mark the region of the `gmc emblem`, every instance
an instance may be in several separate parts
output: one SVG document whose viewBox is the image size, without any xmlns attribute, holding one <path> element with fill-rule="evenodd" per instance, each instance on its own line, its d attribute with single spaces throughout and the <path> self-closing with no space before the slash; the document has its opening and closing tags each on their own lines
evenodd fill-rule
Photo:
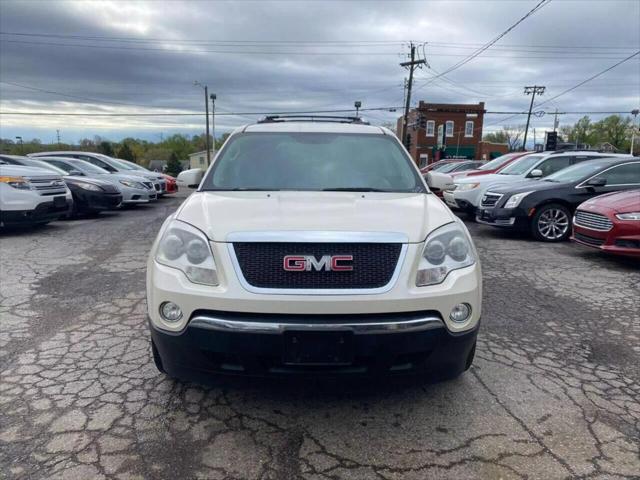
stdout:
<svg viewBox="0 0 640 480">
<path fill-rule="evenodd" d="M 318 271 L 353 271 L 353 265 L 349 262 L 353 261 L 353 255 L 324 255 L 318 260 L 315 256 L 309 255 L 288 255 L 283 258 L 283 269 L 286 271 L 309 271 L 313 270 Z"/>
</svg>

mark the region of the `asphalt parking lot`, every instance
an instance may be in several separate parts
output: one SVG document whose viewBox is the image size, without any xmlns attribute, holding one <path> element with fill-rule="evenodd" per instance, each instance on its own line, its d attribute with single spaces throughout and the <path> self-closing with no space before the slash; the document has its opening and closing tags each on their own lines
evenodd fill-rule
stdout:
<svg viewBox="0 0 640 480">
<path fill-rule="evenodd" d="M 639 478 L 640 468 L 640 262 L 606 257 L 567 243 L 548 245 L 469 223 L 484 265 L 484 311 L 475 365 L 458 380 L 435 384 L 416 382 L 377 382 L 352 384 L 227 381 L 207 387 L 170 380 L 157 372 L 151 360 L 145 314 L 145 262 L 150 245 L 163 219 L 179 205 L 180 199 L 162 199 L 158 204 L 94 218 L 54 223 L 36 230 L 0 232 L 0 478 L 149 478 L 310 479 L 541 478 Z"/>
</svg>

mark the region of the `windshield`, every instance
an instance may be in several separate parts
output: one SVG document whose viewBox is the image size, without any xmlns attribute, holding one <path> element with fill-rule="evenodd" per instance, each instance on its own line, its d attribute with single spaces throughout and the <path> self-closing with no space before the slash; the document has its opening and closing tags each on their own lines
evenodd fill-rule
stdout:
<svg viewBox="0 0 640 480">
<path fill-rule="evenodd" d="M 510 160 L 514 155 L 504 155 L 490 161 L 482 166 L 478 167 L 479 170 L 496 170 Z"/>
<path fill-rule="evenodd" d="M 543 157 L 539 155 L 529 155 L 517 160 L 510 164 L 499 172 L 500 175 L 522 175 L 526 173 Z"/>
<path fill-rule="evenodd" d="M 329 133 L 255 132 L 235 135 L 224 147 L 204 181 L 201 190 L 306 190 L 317 191 L 328 190 L 406 192 L 426 192 L 425 186 L 398 143 L 387 135 Z"/>
<path fill-rule="evenodd" d="M 453 163 L 447 163 L 433 169 L 433 171 L 436 171 L 442 173 L 447 173 L 451 171 L 459 166 L 459 163 L 455 162 L 451 162 Z"/>
<path fill-rule="evenodd" d="M 586 162 L 581 162 L 575 165 L 568 167 L 546 177 L 544 180 L 552 182 L 577 182 L 596 173 L 602 169 L 602 163 L 598 162 L 593 163 L 593 162 L 588 161 Z"/>
<path fill-rule="evenodd" d="M 119 163 L 128 168 L 132 170 L 144 171 L 148 171 L 147 169 L 135 163 L 121 159 L 116 159 Z"/>
<path fill-rule="evenodd" d="M 128 170 L 136 170 L 135 168 L 121 160 L 113 158 L 111 158 L 111 163 L 118 167 Z"/>
<path fill-rule="evenodd" d="M 77 168 L 84 173 L 97 174 L 105 174 L 110 175 L 110 173 L 106 170 L 96 166 L 88 162 L 81 160 L 74 159 L 64 160 L 70 164 Z"/>
<path fill-rule="evenodd" d="M 64 176 L 69 175 L 66 171 L 63 170 L 58 167 L 51 165 L 46 162 L 39 160 L 29 159 L 25 159 L 20 161 L 26 166 L 40 168 L 48 170 Z"/>
</svg>

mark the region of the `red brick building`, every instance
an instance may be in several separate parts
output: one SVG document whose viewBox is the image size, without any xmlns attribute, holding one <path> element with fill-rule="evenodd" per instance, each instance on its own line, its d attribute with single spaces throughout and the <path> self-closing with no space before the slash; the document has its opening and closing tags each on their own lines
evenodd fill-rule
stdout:
<svg viewBox="0 0 640 480">
<path fill-rule="evenodd" d="M 411 137 L 410 154 L 421 167 L 442 158 L 490 159 L 508 151 L 506 146 L 491 144 L 487 145 L 482 140 L 483 123 L 485 111 L 484 101 L 477 104 L 436 104 L 420 101 L 418 107 L 409 112 L 408 123 L 408 132 Z M 402 116 L 397 123 L 397 131 L 402 133 Z M 420 118 L 424 119 L 422 128 L 419 124 Z"/>
</svg>

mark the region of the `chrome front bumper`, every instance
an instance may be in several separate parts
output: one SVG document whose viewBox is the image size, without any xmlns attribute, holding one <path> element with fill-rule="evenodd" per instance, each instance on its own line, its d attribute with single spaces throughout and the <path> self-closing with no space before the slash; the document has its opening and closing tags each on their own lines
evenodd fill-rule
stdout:
<svg viewBox="0 0 640 480">
<path fill-rule="evenodd" d="M 228 332 L 269 334 L 281 334 L 287 330 L 304 331 L 349 331 L 355 334 L 383 334 L 417 332 L 445 327 L 444 322 L 437 316 L 427 316 L 407 314 L 401 320 L 383 319 L 376 321 L 340 322 L 313 322 L 313 316 L 309 316 L 309 322 L 261 321 L 256 321 L 249 318 L 245 319 L 237 316 L 230 318 L 225 318 L 221 316 L 207 315 L 198 315 L 191 319 L 187 326 L 209 330 Z"/>
</svg>

